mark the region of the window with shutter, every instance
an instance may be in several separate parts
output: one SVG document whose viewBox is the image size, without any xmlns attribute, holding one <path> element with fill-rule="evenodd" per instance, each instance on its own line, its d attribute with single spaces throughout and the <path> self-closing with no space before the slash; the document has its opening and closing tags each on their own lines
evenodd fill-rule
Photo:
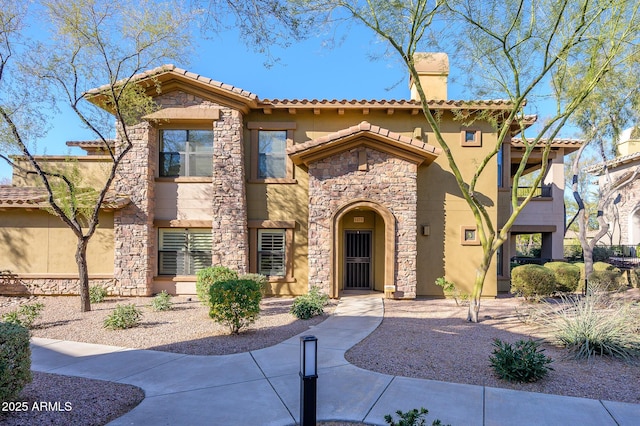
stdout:
<svg viewBox="0 0 640 426">
<path fill-rule="evenodd" d="M 262 229 L 258 231 L 258 273 L 269 276 L 285 276 L 285 230 L 277 229 Z"/>
<path fill-rule="evenodd" d="M 158 271 L 160 275 L 194 275 L 201 269 L 211 266 L 211 248 L 212 244 L 211 235 L 211 231 L 206 229 L 197 230 L 191 229 L 159 229 L 159 242 Z"/>
</svg>

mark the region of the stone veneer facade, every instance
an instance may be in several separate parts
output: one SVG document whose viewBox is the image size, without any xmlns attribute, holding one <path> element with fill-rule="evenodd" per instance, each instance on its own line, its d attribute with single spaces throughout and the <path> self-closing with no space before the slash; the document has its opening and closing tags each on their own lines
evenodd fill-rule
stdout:
<svg viewBox="0 0 640 426">
<path fill-rule="evenodd" d="M 331 253 L 334 238 L 331 234 L 333 218 L 337 211 L 355 200 L 367 200 L 382 206 L 392 213 L 396 222 L 395 249 L 395 282 L 384 285 L 396 285 L 396 292 L 406 298 L 415 298 L 416 294 L 417 225 L 416 220 L 417 192 L 417 165 L 389 154 L 368 148 L 360 147 L 325 158 L 309 165 L 309 246 L 308 251 L 309 273 L 309 286 L 318 286 L 328 293 L 330 292 L 332 264 Z M 359 170 L 359 150 L 366 150 L 367 170 Z"/>
<path fill-rule="evenodd" d="M 114 263 L 115 295 L 151 295 L 153 278 L 157 261 L 157 233 L 153 223 L 155 203 L 154 188 L 158 158 L 158 130 L 151 124 L 145 122 L 129 128 L 133 146 L 121 164 L 114 187 L 117 192 L 130 194 L 131 204 L 114 214 L 115 259 Z M 214 135 L 213 180 L 214 195 L 212 200 L 214 215 L 212 226 L 212 237 L 213 264 L 222 264 L 243 273 L 248 271 L 248 238 L 246 208 L 242 116 L 239 111 L 205 100 L 193 95 L 178 91 L 164 94 L 155 99 L 162 108 L 178 107 L 185 108 L 214 108 L 219 110 L 220 118 L 212 123 Z"/>
<path fill-rule="evenodd" d="M 154 184 L 158 154 L 157 147 L 157 130 L 148 123 L 144 122 L 127 129 L 133 146 L 121 162 L 113 187 L 116 192 L 130 195 L 131 203 L 124 208 L 114 212 L 114 278 L 116 282 L 116 293 L 125 296 L 145 296 L 151 294 L 154 269 L 156 261 L 156 235 L 153 224 L 153 214 L 155 205 Z"/>
<path fill-rule="evenodd" d="M 248 243 L 247 210 L 245 184 L 245 175 L 243 137 L 243 117 L 239 111 L 223 107 L 220 111 L 220 118 L 214 124 L 214 148 L 213 181 L 214 188 L 213 205 L 214 219 L 212 225 L 212 242 L 213 264 L 226 266 L 237 271 L 242 274 L 248 272 Z"/>
<path fill-rule="evenodd" d="M 3 274 L 0 274 L 0 294 L 9 296 L 13 295 L 17 296 L 28 295 L 79 295 L 79 278 L 25 278 Z M 109 295 L 117 295 L 122 294 L 121 290 L 118 286 L 115 279 L 111 278 L 93 278 L 89 277 L 89 286 L 100 286 L 107 289 Z"/>
<path fill-rule="evenodd" d="M 640 178 L 637 179 L 618 191 L 620 198 L 613 206 L 617 211 L 611 218 L 615 226 L 619 226 L 619 230 L 609 230 L 622 237 L 617 241 L 612 241 L 612 244 L 633 245 L 638 244 L 638 239 L 640 230 L 637 226 L 632 229 L 634 222 L 634 218 L 639 215 L 638 211 L 640 208 Z"/>
</svg>

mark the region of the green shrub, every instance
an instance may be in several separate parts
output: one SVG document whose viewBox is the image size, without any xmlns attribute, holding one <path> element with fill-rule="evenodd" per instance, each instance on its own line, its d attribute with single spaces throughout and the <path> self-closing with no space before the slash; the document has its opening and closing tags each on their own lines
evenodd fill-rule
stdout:
<svg viewBox="0 0 640 426">
<path fill-rule="evenodd" d="M 163 292 L 157 294 L 153 299 L 151 303 L 152 309 L 155 311 L 167 311 L 172 309 L 171 295 L 166 292 L 166 290 L 161 291 Z"/>
<path fill-rule="evenodd" d="M 243 274 L 238 277 L 238 279 L 245 280 L 252 280 L 258 283 L 261 289 L 262 294 L 265 295 L 268 289 L 269 281 L 267 276 L 261 274 L 255 273 L 246 273 L 248 274 Z"/>
<path fill-rule="evenodd" d="M 606 270 L 615 271 L 619 273 L 621 272 L 620 269 L 608 263 L 600 261 L 597 261 L 593 263 L 593 270 L 596 271 L 602 271 Z"/>
<path fill-rule="evenodd" d="M 226 267 L 220 266 L 216 266 L 212 267 L 208 267 L 197 272 L 196 293 L 200 301 L 206 306 L 210 306 L 210 288 L 214 283 L 224 281 L 238 279 L 238 273 Z"/>
<path fill-rule="evenodd" d="M 493 345 L 494 349 L 489 359 L 492 367 L 498 376 L 502 379 L 512 382 L 534 382 L 546 376 L 549 370 L 553 369 L 547 365 L 552 362 L 552 359 L 543 354 L 544 349 L 539 349 L 540 342 L 531 340 L 519 340 L 514 345 L 504 342 L 499 339 L 494 339 Z"/>
<path fill-rule="evenodd" d="M 594 289 L 609 291 L 618 291 L 627 286 L 625 282 L 624 286 L 621 282 L 621 273 L 617 270 L 595 270 L 589 277 L 588 282 L 588 287 L 591 292 Z"/>
<path fill-rule="evenodd" d="M 104 287 L 100 286 L 93 286 L 89 287 L 89 298 L 91 303 L 100 303 L 104 301 L 107 295 L 107 291 Z"/>
<path fill-rule="evenodd" d="M 387 424 L 391 426 L 424 426 L 426 423 L 426 418 L 425 418 L 428 413 L 427 409 L 421 406 L 420 410 L 415 409 L 405 412 L 399 410 L 395 411 L 399 418 L 398 422 L 394 422 L 392 415 L 388 414 L 384 416 L 384 419 Z M 432 422 L 432 426 L 442 426 L 441 420 L 437 419 Z"/>
<path fill-rule="evenodd" d="M 631 278 L 631 283 L 633 287 L 638 288 L 640 287 L 640 268 L 637 267 L 630 270 L 629 269 L 630 280 Z"/>
<path fill-rule="evenodd" d="M 133 304 L 121 305 L 117 304 L 112 313 L 105 318 L 104 323 L 104 327 L 112 330 L 119 329 L 126 329 L 136 327 L 139 325 L 142 317 L 142 312 Z"/>
<path fill-rule="evenodd" d="M 578 266 L 564 262 L 548 262 L 543 266 L 549 269 L 554 273 L 556 287 L 556 291 L 565 292 L 575 292 L 579 286 L 581 273 L 580 269 Z"/>
<path fill-rule="evenodd" d="M 538 322 L 543 324 L 551 333 L 554 339 L 561 345 L 571 351 L 576 359 L 587 359 L 595 355 L 608 356 L 626 359 L 630 359 L 640 354 L 640 306 L 611 298 L 601 293 L 591 293 L 584 297 L 567 298 L 563 296 L 560 310 L 555 306 L 550 306 L 538 316 Z"/>
<path fill-rule="evenodd" d="M 297 317 L 299 319 L 305 320 L 324 313 L 324 307 L 328 302 L 329 298 L 327 294 L 321 292 L 319 288 L 314 286 L 310 290 L 306 295 L 296 297 L 290 309 L 290 313 Z"/>
<path fill-rule="evenodd" d="M 40 316 L 41 312 L 44 307 L 44 303 L 36 303 L 32 304 L 28 304 L 22 305 L 16 310 L 7 313 L 2 316 L 2 321 L 5 322 L 20 325 L 28 329 L 31 329 L 33 324 Z"/>
<path fill-rule="evenodd" d="M 260 303 L 262 296 L 259 285 L 256 281 L 250 280 L 228 280 L 213 282 L 210 287 L 210 313 L 210 317 L 216 321 L 229 327 L 231 334 L 238 334 L 240 330 L 254 322 L 258 317 L 260 310 Z"/>
<path fill-rule="evenodd" d="M 551 295 L 555 290 L 555 277 L 552 271 L 542 266 L 533 264 L 528 264 L 519 266 L 513 269 L 511 273 L 511 292 L 525 297 L 526 300 L 535 299 Z"/>
<path fill-rule="evenodd" d="M 18 397 L 24 386 L 32 381 L 31 368 L 31 354 L 29 342 L 30 337 L 29 332 L 26 328 L 18 324 L 8 323 L 0 323 L 0 403 L 11 401 Z"/>
</svg>

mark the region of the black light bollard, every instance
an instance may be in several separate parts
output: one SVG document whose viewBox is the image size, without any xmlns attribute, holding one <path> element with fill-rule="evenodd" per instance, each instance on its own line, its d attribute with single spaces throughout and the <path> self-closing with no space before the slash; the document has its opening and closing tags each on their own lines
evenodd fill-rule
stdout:
<svg viewBox="0 0 640 426">
<path fill-rule="evenodd" d="M 301 336 L 300 341 L 300 426 L 316 426 L 317 386 L 317 338 L 314 336 Z"/>
</svg>

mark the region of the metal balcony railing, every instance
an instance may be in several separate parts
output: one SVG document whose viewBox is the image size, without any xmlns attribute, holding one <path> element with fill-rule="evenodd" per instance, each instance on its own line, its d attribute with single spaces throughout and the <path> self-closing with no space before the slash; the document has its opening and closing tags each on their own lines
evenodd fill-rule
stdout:
<svg viewBox="0 0 640 426">
<path fill-rule="evenodd" d="M 534 188 L 533 198 L 548 197 L 552 197 L 552 186 L 548 185 Z M 517 194 L 518 198 L 525 198 L 531 190 L 531 187 L 517 187 Z"/>
</svg>

